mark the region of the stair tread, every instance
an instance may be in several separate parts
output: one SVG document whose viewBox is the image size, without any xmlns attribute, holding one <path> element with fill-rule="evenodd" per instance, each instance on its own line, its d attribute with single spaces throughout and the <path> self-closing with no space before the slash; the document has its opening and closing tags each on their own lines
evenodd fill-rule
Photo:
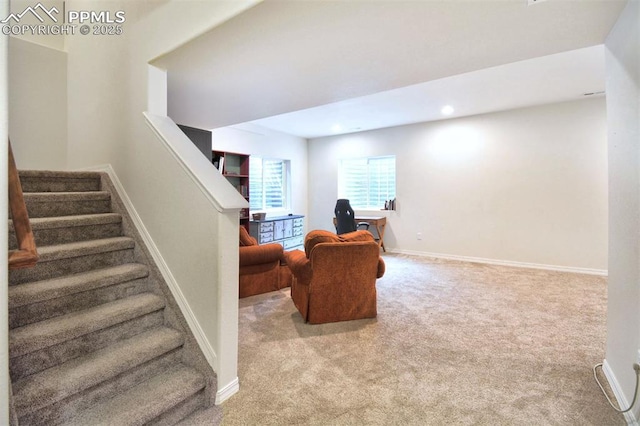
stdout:
<svg viewBox="0 0 640 426">
<path fill-rule="evenodd" d="M 100 179 L 100 172 L 88 171 L 63 171 L 41 170 L 26 170 L 22 169 L 18 171 L 20 178 L 24 177 L 53 178 L 78 179 Z"/>
<path fill-rule="evenodd" d="M 196 411 L 175 425 L 176 426 L 206 426 L 219 424 L 221 423 L 223 414 L 221 406 L 214 405 L 209 407 L 200 409 Z"/>
<path fill-rule="evenodd" d="M 23 195 L 26 202 L 35 202 L 33 201 L 48 202 L 55 201 L 59 202 L 64 201 L 91 200 L 105 200 L 110 199 L 111 194 L 107 191 L 82 191 L 80 192 L 24 192 Z"/>
<path fill-rule="evenodd" d="M 117 213 L 97 213 L 95 214 L 89 214 L 62 216 L 58 216 L 37 218 L 30 218 L 31 229 L 36 230 L 78 226 L 85 226 L 115 223 L 120 223 L 122 220 L 122 216 Z M 13 224 L 12 220 L 9 220 L 9 230 L 13 232 Z"/>
<path fill-rule="evenodd" d="M 53 260 L 106 252 L 118 250 L 130 249 L 134 247 L 135 243 L 132 238 L 124 236 L 67 243 L 47 246 L 38 247 L 39 262 L 43 262 Z"/>
<path fill-rule="evenodd" d="M 118 342 L 106 348 L 88 354 L 19 380 L 13 384 L 14 400 L 17 412 L 22 412 L 26 409 L 33 411 L 37 410 L 117 376 L 122 373 L 181 346 L 185 342 L 182 334 L 175 330 L 165 327 L 159 327 Z"/>
<path fill-rule="evenodd" d="M 129 263 L 112 267 L 93 270 L 86 272 L 50 279 L 9 286 L 9 309 L 40 302 L 112 285 L 148 276 L 148 269 L 145 265 L 137 263 Z"/>
<path fill-rule="evenodd" d="M 178 404 L 205 387 L 204 377 L 195 370 L 184 365 L 152 378 L 102 404 L 97 405 L 75 417 L 72 421 L 65 424 L 71 426 L 129 424 L 145 424 Z"/>
<path fill-rule="evenodd" d="M 100 305 L 93 308 L 83 310 L 48 319 L 37 323 L 30 324 L 10 330 L 9 335 L 9 352 L 11 358 L 27 354 L 110 326 L 162 309 L 165 305 L 163 300 L 156 295 L 149 293 L 143 293 Z"/>
</svg>

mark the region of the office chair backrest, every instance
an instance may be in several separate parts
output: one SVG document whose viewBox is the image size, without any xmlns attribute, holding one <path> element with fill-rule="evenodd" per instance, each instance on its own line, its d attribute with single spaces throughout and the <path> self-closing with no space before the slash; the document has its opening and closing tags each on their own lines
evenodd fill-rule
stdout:
<svg viewBox="0 0 640 426">
<path fill-rule="evenodd" d="M 355 231 L 357 230 L 354 211 L 351 206 L 348 199 L 338 199 L 334 211 L 336 219 L 336 234 L 342 234 Z"/>
</svg>

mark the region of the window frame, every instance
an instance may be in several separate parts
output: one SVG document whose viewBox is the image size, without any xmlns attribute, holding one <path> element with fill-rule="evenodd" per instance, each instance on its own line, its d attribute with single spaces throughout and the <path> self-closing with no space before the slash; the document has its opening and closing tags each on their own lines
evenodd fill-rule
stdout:
<svg viewBox="0 0 640 426">
<path fill-rule="evenodd" d="M 345 198 L 350 199 L 350 204 L 354 210 L 372 210 L 377 211 L 385 208 L 385 202 L 396 198 L 397 190 L 397 178 L 396 155 L 379 155 L 377 156 L 355 157 L 340 159 L 338 163 L 338 198 Z M 372 189 L 372 172 L 371 165 L 372 161 L 380 160 L 393 159 L 393 188 L 392 192 L 386 191 L 378 191 L 375 197 L 371 197 Z M 357 172 L 357 167 L 362 167 L 355 164 L 350 164 L 351 170 L 346 169 L 346 163 L 355 163 L 361 161 L 366 162 L 366 170 L 364 174 L 366 181 L 364 195 L 366 199 L 366 205 L 361 204 L 358 196 L 353 196 L 354 192 L 363 192 L 352 187 L 358 187 L 358 183 L 351 183 L 352 189 L 348 188 L 349 184 L 344 181 L 348 178 L 345 174 Z M 383 180 L 378 174 L 378 181 Z M 376 203 L 382 203 L 378 206 Z"/>
<path fill-rule="evenodd" d="M 287 159 L 270 157 L 265 157 L 257 155 L 251 155 L 249 165 L 249 200 L 251 212 L 264 212 L 268 213 L 285 212 L 290 209 L 291 201 L 291 180 L 290 176 L 291 172 L 291 161 Z M 276 207 L 267 207 L 266 203 L 267 201 L 264 173 L 264 160 L 278 162 L 282 164 L 281 184 L 282 206 Z M 255 179 L 255 161 L 258 160 L 262 163 L 262 174 L 260 179 L 261 193 L 261 206 L 257 207 L 252 202 L 252 197 L 255 197 L 255 181 L 251 178 Z"/>
</svg>

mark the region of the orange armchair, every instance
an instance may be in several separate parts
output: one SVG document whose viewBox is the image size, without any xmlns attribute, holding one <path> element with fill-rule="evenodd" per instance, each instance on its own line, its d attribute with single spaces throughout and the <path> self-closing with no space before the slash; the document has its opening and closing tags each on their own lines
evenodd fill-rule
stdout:
<svg viewBox="0 0 640 426">
<path fill-rule="evenodd" d="M 258 245 L 256 240 L 250 236 L 244 227 L 240 227 L 239 270 L 239 297 L 242 298 L 258 294 L 274 291 L 291 285 L 292 277 L 291 273 L 285 265 L 282 246 L 278 244 L 272 244 Z"/>
<path fill-rule="evenodd" d="M 305 321 L 314 324 L 369 318 L 377 317 L 377 304 L 376 279 L 383 277 L 385 270 L 385 264 L 379 253 L 379 246 L 369 231 L 357 231 L 339 236 L 327 231 L 316 230 L 309 233 L 305 239 L 305 252 L 298 250 L 283 253 L 287 264 L 294 276 L 291 291 L 292 300 Z"/>
</svg>

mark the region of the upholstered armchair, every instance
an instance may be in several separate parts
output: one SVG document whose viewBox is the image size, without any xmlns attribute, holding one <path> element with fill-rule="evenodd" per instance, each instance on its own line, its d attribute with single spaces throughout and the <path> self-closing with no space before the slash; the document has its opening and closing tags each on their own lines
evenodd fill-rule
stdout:
<svg viewBox="0 0 640 426">
<path fill-rule="evenodd" d="M 305 321 L 314 324 L 377 317 L 377 303 L 376 280 L 384 275 L 385 265 L 379 253 L 380 248 L 369 231 L 357 231 L 339 236 L 327 231 L 316 230 L 309 233 L 305 239 L 305 251 L 297 250 L 284 253 L 287 265 L 292 271 L 294 278 L 291 290 L 292 300 Z"/>
<path fill-rule="evenodd" d="M 240 227 L 239 270 L 239 297 L 241 298 L 273 291 L 290 286 L 291 285 L 292 277 L 290 270 L 285 265 L 282 246 L 276 243 L 272 244 L 258 245 L 256 240 L 250 236 L 244 227 Z"/>
</svg>

